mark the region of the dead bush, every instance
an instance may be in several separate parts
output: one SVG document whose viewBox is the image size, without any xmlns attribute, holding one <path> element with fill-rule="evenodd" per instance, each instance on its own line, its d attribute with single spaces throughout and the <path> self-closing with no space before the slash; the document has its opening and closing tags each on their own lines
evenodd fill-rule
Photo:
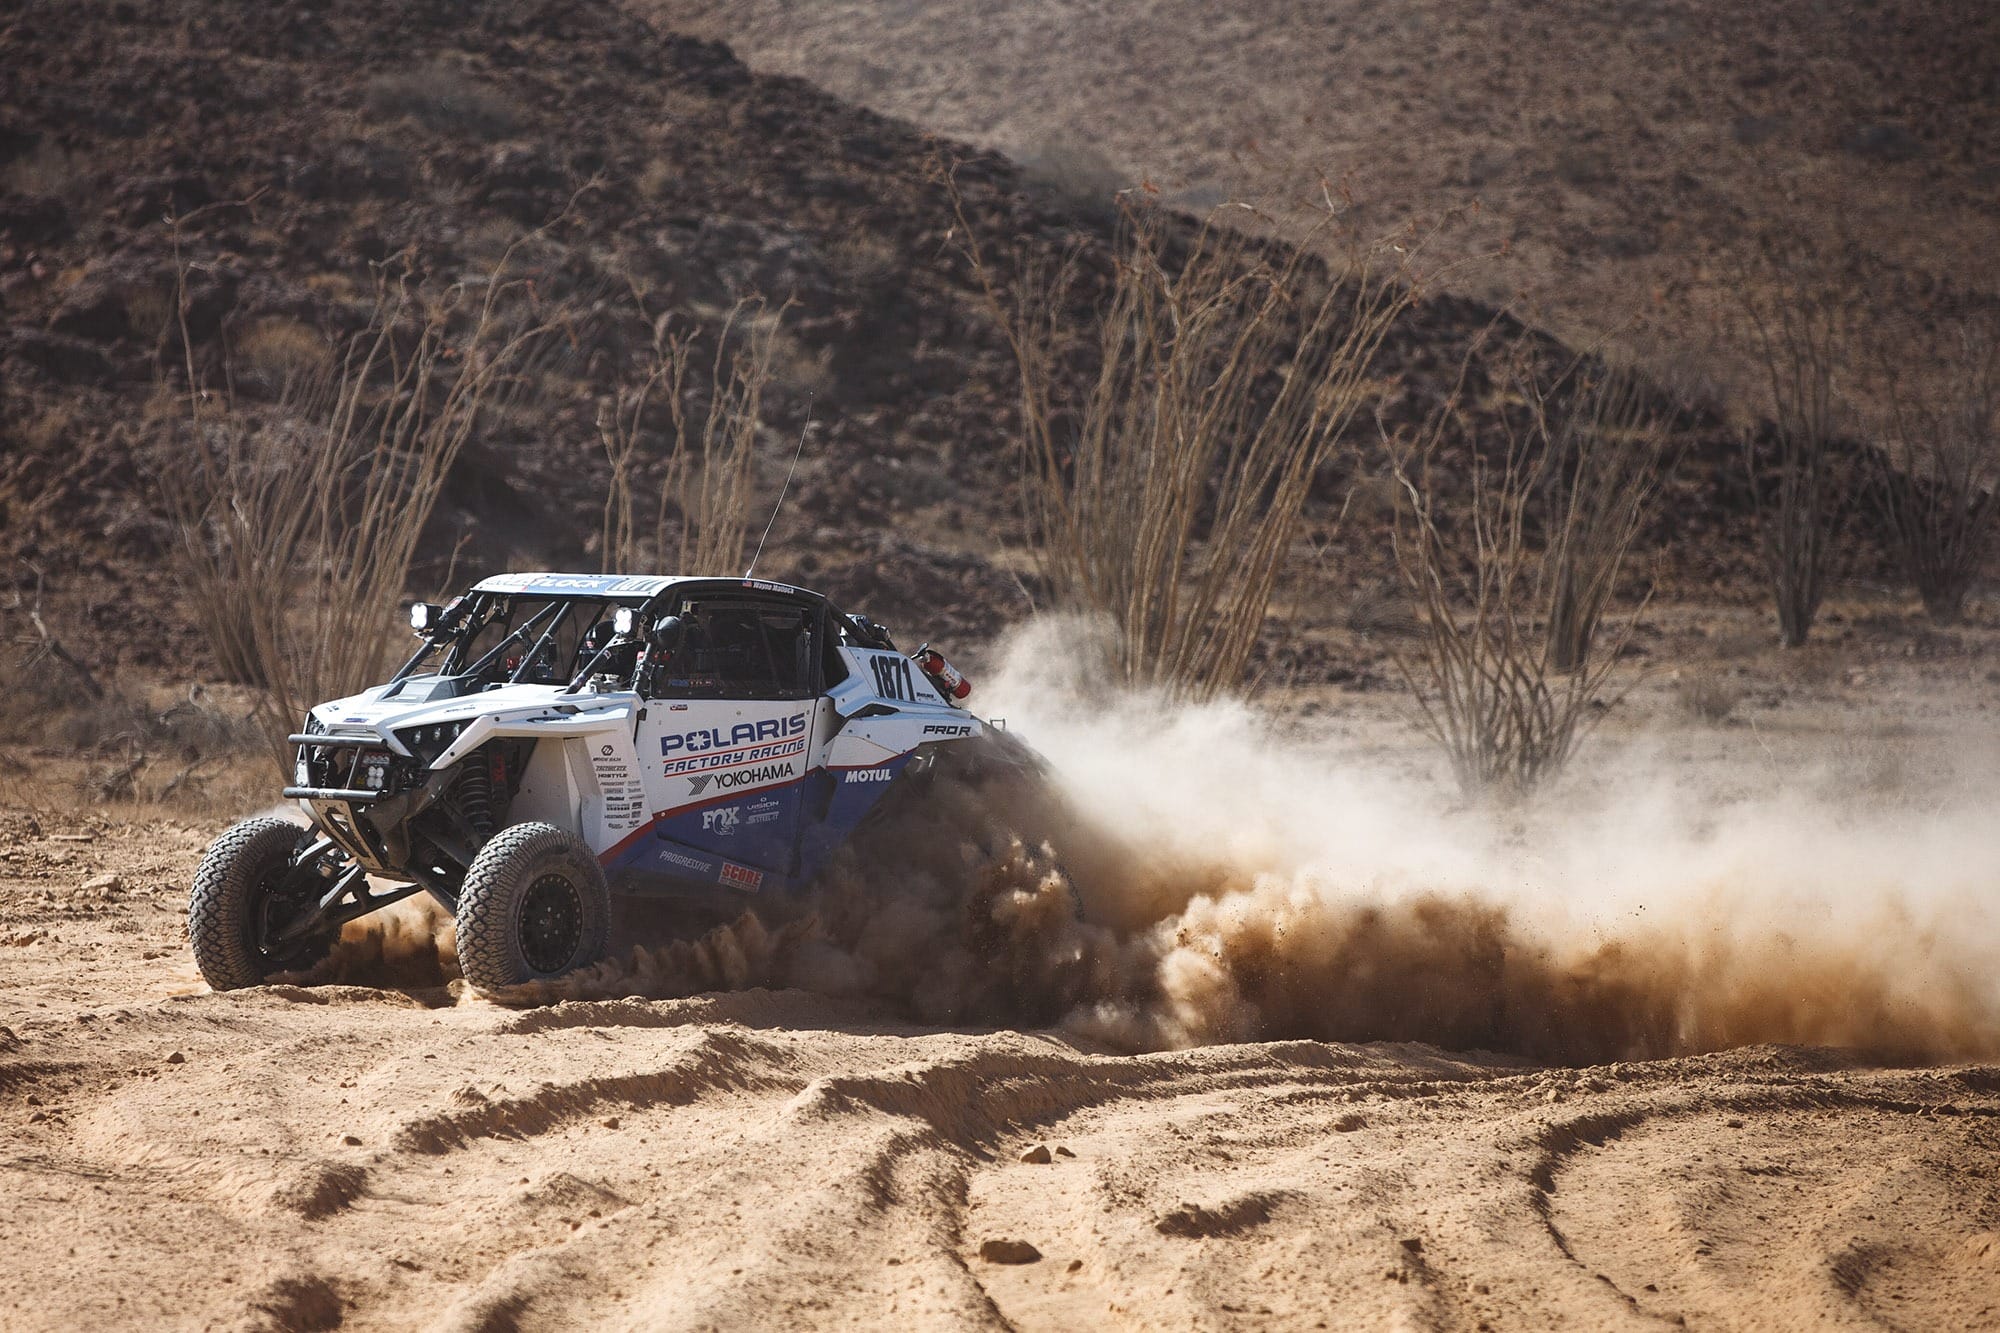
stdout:
<svg viewBox="0 0 2000 1333">
<path fill-rule="evenodd" d="M 2000 516 L 2000 329 L 1990 320 L 1964 319 L 1937 334 L 1923 359 L 1934 385 L 1929 391 L 1912 391 L 1893 365 L 1886 374 L 1891 386 L 1888 452 L 1874 456 L 1869 487 L 1903 569 L 1919 593 L 1930 619 L 1943 625 L 1958 621 L 1967 595 L 1992 549 L 1996 516 Z"/>
<path fill-rule="evenodd" d="M 1310 228 L 1279 243 L 1254 239 L 1229 225 L 1252 215 L 1226 206 L 1195 227 L 1129 194 L 1123 198 L 1113 277 L 1096 302 L 1084 294 L 1084 255 L 1074 250 L 1055 264 L 1026 260 L 1005 277 L 967 240 L 967 253 L 1016 358 L 1021 394 L 1023 504 L 1033 559 L 1056 609 L 1098 616 L 1114 627 L 1112 677 L 1198 699 L 1238 687 L 1265 621 L 1278 574 L 1291 555 L 1309 486 L 1369 389 L 1367 375 L 1389 325 L 1416 296 L 1413 235 L 1394 246 L 1366 244 L 1346 232 L 1332 203 Z M 973 236 L 960 202 L 960 236 Z"/>
<path fill-rule="evenodd" d="M 1839 491 L 1835 470 L 1837 438 L 1845 412 L 1838 385 L 1852 341 L 1853 315 L 1849 301 L 1800 254 L 1779 249 L 1766 256 L 1761 271 L 1740 276 L 1735 292 L 1752 334 L 1751 350 L 1770 391 L 1768 427 L 1743 432 L 1744 460 L 1758 514 L 1764 558 L 1773 592 L 1783 647 L 1804 645 L 1821 602 Z"/>
<path fill-rule="evenodd" d="M 598 404 L 597 427 L 611 470 L 602 520 L 600 551 L 603 570 L 635 572 L 666 567 L 688 574 L 729 574 L 743 567 L 753 497 L 755 450 L 762 427 L 763 394 L 772 380 L 783 309 L 769 313 L 760 299 L 749 299 L 731 309 L 704 351 L 699 329 L 677 328 L 666 314 L 652 321 L 652 339 L 642 376 Z M 698 356 L 707 361 L 704 402 L 692 403 L 689 376 Z M 647 470 L 655 477 L 650 529 L 642 525 L 638 506 Z M 657 445 L 650 442 L 649 410 L 665 407 L 665 436 Z"/>
<path fill-rule="evenodd" d="M 1515 358 L 1515 381 L 1529 409 L 1530 448 L 1541 451 L 1551 483 L 1545 560 L 1549 599 L 1548 630 L 1550 664 L 1559 671 L 1575 671 L 1587 665 L 1601 616 L 1632 545 L 1650 519 L 1670 464 L 1665 423 L 1647 385 L 1629 370 L 1579 358 L 1551 390 L 1542 387 L 1525 358 Z"/>
<path fill-rule="evenodd" d="M 1554 609 L 1564 603 L 1565 569 L 1575 557 L 1567 512 L 1579 505 L 1575 489 L 1551 484 L 1571 462 L 1549 446 L 1541 412 L 1529 411 L 1527 428 L 1508 429 L 1482 447 L 1463 414 L 1466 374 L 1483 351 L 1477 342 L 1452 393 L 1416 432 L 1386 440 L 1393 473 L 1406 495 L 1394 532 L 1396 564 L 1421 614 L 1415 647 L 1396 655 L 1397 666 L 1416 699 L 1421 724 L 1444 751 L 1464 792 L 1525 795 L 1560 772 L 1601 713 L 1608 681 L 1639 612 L 1624 621 L 1610 650 L 1584 653 L 1571 669 L 1559 665 Z M 1621 518 L 1591 540 L 1603 542 L 1594 567 L 1604 589 L 1598 615 L 1611 595 L 1638 525 Z M 1450 485 L 1439 461 L 1447 449 L 1470 460 L 1463 488 Z M 1651 485 L 1647 468 L 1621 468 L 1610 474 L 1619 486 L 1637 490 Z M 1622 515 L 1633 499 L 1608 496 L 1603 512 Z M 1554 496 L 1554 512 L 1534 513 Z"/>
<path fill-rule="evenodd" d="M 420 537 L 454 460 L 479 422 L 516 392 L 551 326 L 511 308 L 521 289 L 503 262 L 482 284 L 433 285 L 412 261 L 381 270 L 375 308 L 367 327 L 338 346 L 318 371 L 293 375 L 275 408 L 259 411 L 203 394 L 190 351 L 186 362 L 190 431 L 161 478 L 179 529 L 178 557 L 188 596 L 224 673 L 259 689 L 257 719 L 281 765 L 285 738 L 313 703 L 351 693 L 381 678 L 394 641 L 384 632 L 405 589 Z"/>
<path fill-rule="evenodd" d="M 1710 669 L 1690 669 L 1680 672 L 1675 682 L 1675 694 L 1683 710 L 1691 716 L 1707 723 L 1716 724 L 1726 720 L 1743 698 L 1744 692 L 1738 683 L 1722 672 Z"/>
</svg>

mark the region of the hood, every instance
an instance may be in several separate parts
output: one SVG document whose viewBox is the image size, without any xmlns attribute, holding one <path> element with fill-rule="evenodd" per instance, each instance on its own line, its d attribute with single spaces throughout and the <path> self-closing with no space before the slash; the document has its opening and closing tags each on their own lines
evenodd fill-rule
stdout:
<svg viewBox="0 0 2000 1333">
<path fill-rule="evenodd" d="M 378 734 L 385 748 L 402 755 L 412 754 L 396 734 L 413 728 L 446 725 L 468 726 L 475 721 L 490 721 L 439 756 L 438 764 L 447 764 L 497 730 L 517 728 L 569 732 L 627 717 L 637 697 L 629 692 L 602 693 L 585 690 L 569 695 L 562 685 L 512 684 L 460 696 L 438 686 L 444 681 L 437 677 L 417 677 L 318 705 L 308 715 L 325 732 L 336 735 Z"/>
</svg>

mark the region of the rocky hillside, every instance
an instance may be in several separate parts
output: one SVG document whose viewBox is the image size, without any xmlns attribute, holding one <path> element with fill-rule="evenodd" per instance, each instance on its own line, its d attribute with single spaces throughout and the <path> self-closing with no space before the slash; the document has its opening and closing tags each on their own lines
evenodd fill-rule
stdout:
<svg viewBox="0 0 2000 1333">
<path fill-rule="evenodd" d="M 1345 0 L 1336 4 L 1243 0 L 1222 12 L 1200 0 L 1108 5 L 1079 0 L 949 0 L 913 6 L 892 0 L 627 0 L 657 20 L 726 40 L 757 70 L 797 73 L 862 104 L 1008 153 L 1069 188 L 1104 189 L 1147 177 L 1188 205 L 1228 197 L 1279 205 L 1331 174 L 1378 226 L 1476 203 L 1480 212 L 1446 237 L 1469 293 L 1526 303 L 1565 336 L 1614 337 L 1668 368 L 1757 390 L 1726 342 L 1746 261 L 1773 235 L 1803 236 L 1847 294 L 1867 293 L 1868 323 L 1893 344 L 1909 317 L 2000 298 L 1992 252 L 2000 184 L 2000 6 L 1944 0 L 1542 0 Z"/>
<path fill-rule="evenodd" d="M 0 25 L 0 57 L 11 82 L 0 123 L 0 582 L 41 596 L 93 664 L 202 670 L 206 661 L 176 595 L 159 470 L 184 465 L 186 357 L 174 313 L 176 273 L 184 274 L 195 378 L 204 391 L 249 403 L 270 399 L 289 357 L 357 327 L 384 266 L 411 263 L 437 281 L 480 278 L 524 232 L 546 228 L 518 253 L 536 300 L 579 316 L 518 407 L 485 428 L 458 465 L 428 547 L 468 568 L 574 563 L 593 568 L 605 472 L 596 405 L 630 374 L 646 328 L 634 309 L 712 331 L 744 296 L 786 304 L 758 480 L 774 496 L 808 411 L 816 424 L 766 569 L 816 583 L 885 619 L 974 638 L 1028 608 L 1005 554 L 1016 521 L 1010 450 L 1014 368 L 955 241 L 936 161 L 955 156 L 973 230 L 994 252 L 1083 250 L 1105 271 L 1112 218 L 1027 180 L 1006 158 L 940 142 L 790 78 L 752 74 L 722 46 L 660 31 L 611 0 L 502 0 L 470 7 L 439 0 L 334 0 L 271 6 L 30 0 Z M 1742 585 L 1749 549 L 1715 423 L 1689 419 L 1698 466 L 1682 481 L 1664 573 L 1688 586 Z M 1417 413 L 1440 394 L 1489 308 L 1440 296 L 1401 321 L 1379 366 L 1395 413 Z M 1333 549 L 1352 581 L 1382 574 L 1386 545 L 1381 515 L 1348 524 Z M 1355 471 L 1350 462 L 1322 488 L 1331 507 Z"/>
</svg>

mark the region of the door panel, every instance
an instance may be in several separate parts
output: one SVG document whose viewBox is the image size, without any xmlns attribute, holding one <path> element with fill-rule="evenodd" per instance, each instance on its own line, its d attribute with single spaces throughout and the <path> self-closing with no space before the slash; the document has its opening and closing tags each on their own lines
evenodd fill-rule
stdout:
<svg viewBox="0 0 2000 1333">
<path fill-rule="evenodd" d="M 685 705 L 654 702 L 649 708 L 667 710 L 652 752 L 664 797 L 655 831 L 658 837 L 765 870 L 790 870 L 806 780 L 812 761 L 815 701 L 689 701 Z"/>
</svg>

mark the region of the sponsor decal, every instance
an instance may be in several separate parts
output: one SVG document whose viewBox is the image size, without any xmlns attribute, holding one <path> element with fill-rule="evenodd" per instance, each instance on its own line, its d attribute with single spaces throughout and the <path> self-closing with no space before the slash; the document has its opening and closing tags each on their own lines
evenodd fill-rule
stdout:
<svg viewBox="0 0 2000 1333">
<path fill-rule="evenodd" d="M 757 768 L 734 772 L 723 773 L 716 776 L 715 783 L 718 790 L 728 790 L 749 786 L 755 786 L 795 775 L 796 767 L 792 762 L 768 764 Z"/>
<path fill-rule="evenodd" d="M 702 811 L 702 826 L 705 831 L 713 832 L 723 836 L 732 836 L 737 826 L 741 822 L 742 808 L 737 806 L 712 808 Z"/>
<path fill-rule="evenodd" d="M 764 877 L 761 871 L 732 863 L 724 862 L 719 873 L 721 883 L 755 893 L 760 887 Z"/>
<path fill-rule="evenodd" d="M 552 573 L 525 573 L 492 576 L 475 585 L 475 591 L 506 593 L 578 593 L 607 595 L 628 594 L 653 594 L 666 587 L 673 579 L 659 576 L 571 575 Z"/>
<path fill-rule="evenodd" d="M 669 706 L 669 711 L 688 711 L 689 705 L 682 703 L 674 703 Z"/>
<path fill-rule="evenodd" d="M 751 825 L 772 822 L 780 818 L 784 808 L 782 802 L 766 797 L 748 805 L 744 823 Z"/>
<path fill-rule="evenodd" d="M 748 747 L 764 742 L 784 740 L 804 736 L 808 716 L 802 712 L 787 717 L 740 722 L 726 729 L 720 726 L 696 729 L 683 733 L 666 735 L 661 738 L 662 755 L 670 757 L 682 752 L 691 754 Z"/>
<path fill-rule="evenodd" d="M 751 746 L 740 749 L 682 756 L 665 760 L 664 770 L 667 775 L 684 774 L 739 766 L 782 759 L 803 754 L 807 742 L 801 738 L 772 744 Z"/>
<path fill-rule="evenodd" d="M 795 590 L 790 586 L 762 580 L 743 580 L 741 586 L 760 590 L 776 592 L 790 592 Z"/>
<path fill-rule="evenodd" d="M 845 779 L 847 785 L 891 782 L 896 774 L 885 768 L 870 768 L 847 771 Z"/>
<path fill-rule="evenodd" d="M 690 794 L 699 795 L 705 791 L 713 779 L 713 775 L 705 775 L 692 776 L 688 778 L 690 785 Z"/>
<path fill-rule="evenodd" d="M 592 757 L 593 772 L 602 798 L 600 816 L 606 829 L 615 834 L 641 826 L 645 817 L 645 802 L 642 782 L 612 745 L 604 745 L 601 754 Z"/>
<path fill-rule="evenodd" d="M 656 855 L 658 860 L 706 874 L 711 868 L 711 863 L 667 849 L 658 849 Z"/>
<path fill-rule="evenodd" d="M 971 735 L 972 728 L 969 724 L 959 725 L 936 724 L 924 726 L 922 734 L 927 736 L 934 735 L 953 737 L 962 737 Z"/>
</svg>

